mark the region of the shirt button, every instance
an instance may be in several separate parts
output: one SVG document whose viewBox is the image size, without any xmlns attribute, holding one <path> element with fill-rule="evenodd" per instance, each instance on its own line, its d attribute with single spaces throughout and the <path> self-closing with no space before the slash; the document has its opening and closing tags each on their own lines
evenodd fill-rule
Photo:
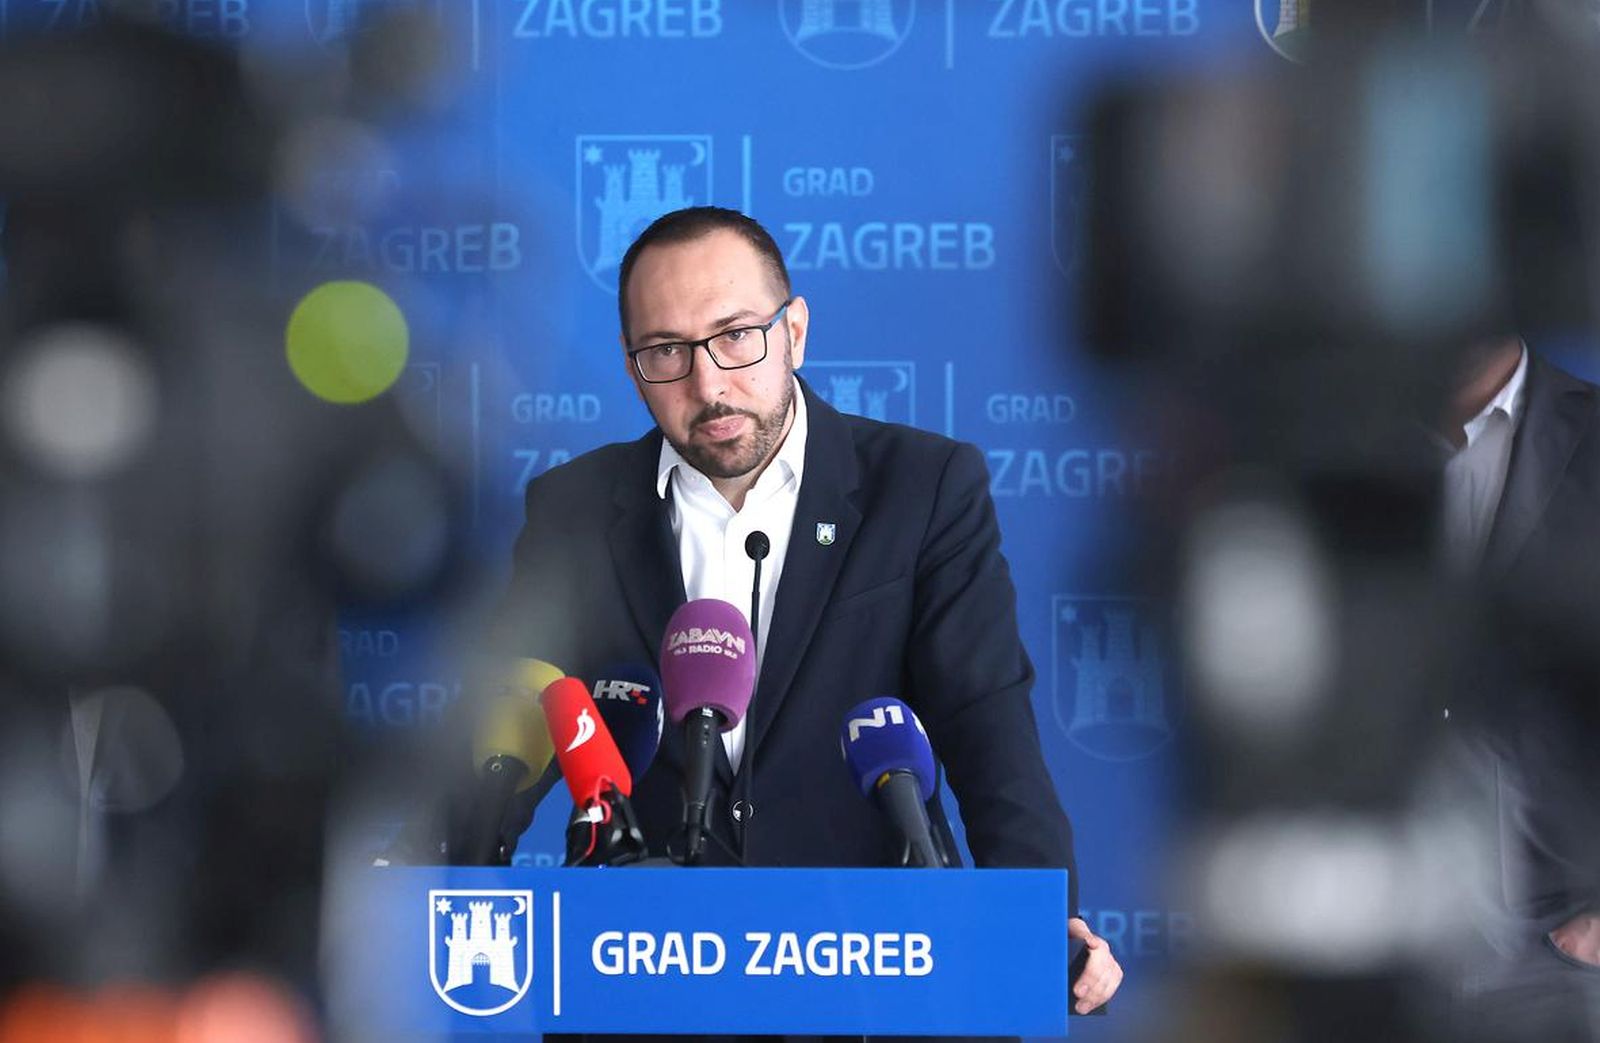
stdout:
<svg viewBox="0 0 1600 1043">
<path fill-rule="evenodd" d="M 744 823 L 753 817 L 755 810 L 753 803 L 742 799 L 735 802 L 731 809 L 731 816 L 736 823 Z"/>
</svg>

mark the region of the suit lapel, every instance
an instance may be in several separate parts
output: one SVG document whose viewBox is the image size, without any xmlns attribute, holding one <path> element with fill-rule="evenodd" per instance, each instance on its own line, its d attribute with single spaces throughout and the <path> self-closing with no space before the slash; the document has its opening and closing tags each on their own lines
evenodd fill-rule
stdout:
<svg viewBox="0 0 1600 1043">
<path fill-rule="evenodd" d="M 1505 486 L 1485 552 L 1484 567 L 1491 576 L 1503 574 L 1514 562 L 1519 551 L 1536 528 L 1587 427 L 1593 410 L 1592 391 L 1584 384 L 1543 361 L 1530 351 L 1523 419 L 1514 438 Z"/>
<path fill-rule="evenodd" d="M 612 560 L 630 613 L 645 646 L 653 654 L 658 649 L 671 613 L 686 600 L 682 579 L 679 554 L 672 535 L 667 501 L 655 495 L 655 466 L 662 438 L 657 431 L 639 441 L 639 460 L 619 475 L 613 490 L 616 507 L 608 534 Z"/>
<path fill-rule="evenodd" d="M 808 431 L 803 478 L 755 696 L 751 708 L 743 760 L 749 764 L 779 712 L 837 580 L 862 516 L 850 498 L 860 478 L 854 444 L 845 419 L 800 381 L 808 412 Z"/>
<path fill-rule="evenodd" d="M 687 601 L 677 543 L 672 534 L 669 502 L 656 494 L 657 465 L 662 438 L 657 430 L 640 440 L 640 460 L 622 470 L 614 487 L 616 509 L 608 535 L 611 556 L 628 609 L 648 654 L 653 667 L 672 612 Z M 676 728 L 666 728 L 659 752 L 681 767 L 683 760 L 681 737 Z M 731 783 L 733 774 L 724 749 L 718 744 L 716 770 L 725 783 Z"/>
</svg>

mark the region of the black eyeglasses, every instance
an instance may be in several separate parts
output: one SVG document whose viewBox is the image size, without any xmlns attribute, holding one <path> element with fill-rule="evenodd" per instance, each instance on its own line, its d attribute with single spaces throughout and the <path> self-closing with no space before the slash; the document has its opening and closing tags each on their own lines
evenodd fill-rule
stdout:
<svg viewBox="0 0 1600 1043">
<path fill-rule="evenodd" d="M 648 383 L 669 383 L 688 377 L 693 371 L 695 348 L 704 347 L 713 364 L 723 370 L 735 370 L 759 364 L 767 355 L 767 335 L 769 330 L 781 320 L 794 297 L 784 301 L 770 320 L 763 324 L 733 328 L 697 341 L 667 342 L 631 350 L 627 353 L 642 380 Z"/>
</svg>

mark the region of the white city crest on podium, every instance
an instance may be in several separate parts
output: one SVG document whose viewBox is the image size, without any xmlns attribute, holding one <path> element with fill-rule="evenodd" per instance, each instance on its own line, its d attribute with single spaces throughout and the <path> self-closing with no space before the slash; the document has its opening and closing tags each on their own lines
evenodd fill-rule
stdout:
<svg viewBox="0 0 1600 1043">
<path fill-rule="evenodd" d="M 430 979 L 437 994 L 450 1007 L 469 1016 L 491 1016 L 508 1010 L 525 996 L 532 982 L 533 894 L 527 890 L 429 890 Z"/>
</svg>

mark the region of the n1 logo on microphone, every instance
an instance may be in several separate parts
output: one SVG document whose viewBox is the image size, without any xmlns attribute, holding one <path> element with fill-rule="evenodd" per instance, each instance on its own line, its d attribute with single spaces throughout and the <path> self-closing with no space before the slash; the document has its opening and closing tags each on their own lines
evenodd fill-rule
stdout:
<svg viewBox="0 0 1600 1043">
<path fill-rule="evenodd" d="M 621 701 L 630 701 L 642 706 L 649 702 L 644 693 L 650 692 L 650 686 L 642 683 L 622 680 L 600 680 L 594 685 L 593 696 L 596 701 L 607 699 Z"/>
<path fill-rule="evenodd" d="M 577 719 L 577 732 L 571 743 L 566 747 L 565 752 L 572 752 L 593 738 L 596 733 L 596 724 L 588 709 L 584 708 L 580 713 Z"/>
<path fill-rule="evenodd" d="M 871 716 L 856 717 L 848 720 L 847 727 L 850 742 L 854 743 L 860 740 L 860 733 L 863 728 L 881 729 L 889 725 L 904 726 L 906 722 L 903 708 L 899 705 L 882 705 L 875 707 Z M 919 719 L 912 713 L 912 721 L 918 732 L 927 735 Z"/>
</svg>

